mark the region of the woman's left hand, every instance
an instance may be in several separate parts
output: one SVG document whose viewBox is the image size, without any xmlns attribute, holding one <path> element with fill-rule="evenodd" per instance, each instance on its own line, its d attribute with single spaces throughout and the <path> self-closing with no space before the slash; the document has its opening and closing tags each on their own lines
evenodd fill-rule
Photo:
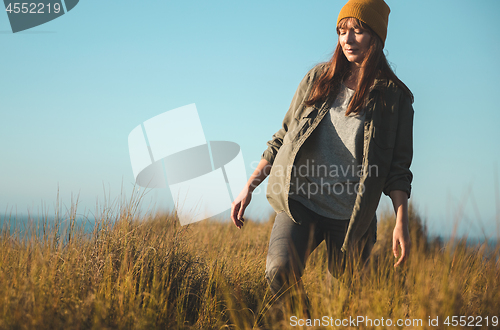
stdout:
<svg viewBox="0 0 500 330">
<path fill-rule="evenodd" d="M 394 229 L 393 234 L 393 251 L 395 258 L 399 258 L 393 267 L 397 267 L 407 259 L 410 253 L 411 241 L 409 233 L 408 224 L 408 220 L 404 223 L 397 223 Z M 399 256 L 399 246 L 401 249 L 401 256 Z"/>
<path fill-rule="evenodd" d="M 394 265 L 395 268 L 402 263 L 409 257 L 411 244 L 409 232 L 408 202 L 408 196 L 406 192 L 398 190 L 390 191 L 390 197 L 391 197 L 396 215 L 396 224 L 393 233 L 393 245 L 392 247 L 395 258 L 399 258 Z M 401 250 L 401 255 L 399 255 L 399 247 Z"/>
</svg>

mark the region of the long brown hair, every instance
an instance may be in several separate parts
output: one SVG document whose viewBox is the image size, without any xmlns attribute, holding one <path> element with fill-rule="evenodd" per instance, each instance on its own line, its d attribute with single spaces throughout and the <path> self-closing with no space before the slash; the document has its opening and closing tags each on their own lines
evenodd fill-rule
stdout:
<svg viewBox="0 0 500 330">
<path fill-rule="evenodd" d="M 383 43 L 379 36 L 367 25 L 358 19 L 350 17 L 340 21 L 337 27 L 337 34 L 339 34 L 339 29 L 345 29 L 350 21 L 355 29 L 361 29 L 366 31 L 371 35 L 369 48 L 360 67 L 359 72 L 356 89 L 346 112 L 346 116 L 352 113 L 359 113 L 364 107 L 367 101 L 369 90 L 376 78 L 386 78 L 391 80 L 407 94 L 413 102 L 413 94 L 405 84 L 398 78 L 390 67 L 383 51 Z M 338 42 L 334 53 L 330 61 L 326 63 L 325 70 L 315 82 L 312 88 L 309 98 L 305 103 L 308 107 L 317 103 L 326 101 L 329 96 L 336 96 L 340 89 L 340 85 L 344 78 L 350 74 L 350 63 L 345 56 L 342 50 L 340 43 Z"/>
</svg>

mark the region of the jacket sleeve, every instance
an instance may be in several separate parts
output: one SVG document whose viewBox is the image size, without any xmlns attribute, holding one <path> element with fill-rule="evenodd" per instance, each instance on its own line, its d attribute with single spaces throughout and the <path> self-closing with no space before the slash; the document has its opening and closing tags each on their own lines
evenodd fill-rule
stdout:
<svg viewBox="0 0 500 330">
<path fill-rule="evenodd" d="M 413 122 L 414 112 L 411 98 L 403 94 L 402 95 L 399 102 L 398 119 L 398 125 L 396 134 L 396 138 L 390 170 L 383 190 L 384 194 L 389 195 L 392 190 L 401 190 L 406 192 L 409 199 L 411 192 L 411 184 L 413 177 L 410 167 L 413 155 Z"/>
<path fill-rule="evenodd" d="M 296 113 L 302 106 L 308 96 L 312 86 L 312 80 L 316 72 L 318 67 L 315 67 L 307 73 L 300 83 L 294 95 L 290 106 L 282 122 L 282 126 L 272 137 L 267 143 L 267 149 L 263 153 L 261 157 L 267 160 L 271 164 L 273 164 L 276 156 L 283 142 L 284 137 L 287 133 L 290 125 L 295 118 Z"/>
</svg>

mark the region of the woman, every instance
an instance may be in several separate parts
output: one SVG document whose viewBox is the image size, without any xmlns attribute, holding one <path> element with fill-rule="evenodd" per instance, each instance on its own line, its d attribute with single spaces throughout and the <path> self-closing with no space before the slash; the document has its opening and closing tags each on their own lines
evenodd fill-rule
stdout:
<svg viewBox="0 0 500 330">
<path fill-rule="evenodd" d="M 340 11 L 337 22 L 338 44 L 331 60 L 310 70 L 299 85 L 289 109 L 284 118 L 282 128 L 274 134 L 262 156 L 261 161 L 247 183 L 246 187 L 232 203 L 231 217 L 238 229 L 244 225 L 243 214 L 251 199 L 253 190 L 270 174 L 267 190 L 267 198 L 277 214 L 271 235 L 266 266 L 266 278 L 273 293 L 278 293 L 300 280 L 308 255 L 325 239 L 327 244 L 329 271 L 336 277 L 344 271 L 346 256 L 359 257 L 365 262 L 376 239 L 376 211 L 382 192 L 392 199 L 396 215 L 396 223 L 393 233 L 393 253 L 398 259 L 394 266 L 401 265 L 408 257 L 410 249 L 407 201 L 410 195 L 412 176 L 410 168 L 412 158 L 413 94 L 396 76 L 389 66 L 383 52 L 390 9 L 383 0 L 350 0 Z"/>
</svg>

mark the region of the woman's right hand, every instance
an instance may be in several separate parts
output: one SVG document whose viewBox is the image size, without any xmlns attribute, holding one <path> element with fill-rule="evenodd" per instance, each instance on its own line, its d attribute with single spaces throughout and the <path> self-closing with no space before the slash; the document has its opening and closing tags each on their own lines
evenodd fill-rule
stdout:
<svg viewBox="0 0 500 330">
<path fill-rule="evenodd" d="M 244 188 L 231 204 L 231 217 L 234 223 L 240 230 L 244 223 L 243 215 L 246 208 L 251 200 L 253 190 L 269 175 L 272 166 L 266 159 L 262 158 L 259 163 L 257 167 L 251 176 Z"/>
<path fill-rule="evenodd" d="M 240 230 L 244 223 L 244 217 L 243 219 L 244 212 L 251 200 L 252 194 L 249 189 L 245 187 L 231 204 L 231 217 L 234 223 Z"/>
</svg>

